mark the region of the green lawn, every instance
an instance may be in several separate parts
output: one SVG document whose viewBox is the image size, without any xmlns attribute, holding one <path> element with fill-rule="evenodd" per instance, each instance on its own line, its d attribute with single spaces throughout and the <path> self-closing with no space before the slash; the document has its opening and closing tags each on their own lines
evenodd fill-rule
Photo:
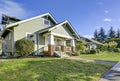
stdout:
<svg viewBox="0 0 120 81">
<path fill-rule="evenodd" d="M 116 62 L 120 61 L 120 53 L 106 52 L 102 52 L 99 54 L 81 54 L 80 57 L 82 58 L 89 59 L 100 60 L 111 61 Z"/>
<path fill-rule="evenodd" d="M 29 58 L 25 59 L 17 59 L 0 62 L 0 81 L 98 81 L 98 80 L 104 72 L 106 72 L 110 67 L 111 66 L 97 64 L 95 63 L 88 63 L 72 60 L 65 59 L 45 58 Z"/>
</svg>

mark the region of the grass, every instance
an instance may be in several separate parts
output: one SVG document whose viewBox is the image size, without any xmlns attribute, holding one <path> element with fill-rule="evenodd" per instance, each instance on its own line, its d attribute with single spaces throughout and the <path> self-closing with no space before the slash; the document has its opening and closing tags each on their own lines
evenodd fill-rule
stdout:
<svg viewBox="0 0 120 81">
<path fill-rule="evenodd" d="M 94 63 L 88 63 L 72 60 L 64 59 L 46 58 L 30 58 L 28 59 L 22 59 L 14 60 L 2 61 L 0 64 L 0 81 L 98 81 L 98 80 L 104 72 L 105 72 L 111 67 L 106 65 L 101 65 Z"/>
<path fill-rule="evenodd" d="M 82 58 L 89 59 L 98 60 L 102 60 L 109 61 L 116 62 L 120 61 L 120 53 L 108 52 L 102 52 L 98 54 L 81 54 L 80 57 Z"/>
</svg>

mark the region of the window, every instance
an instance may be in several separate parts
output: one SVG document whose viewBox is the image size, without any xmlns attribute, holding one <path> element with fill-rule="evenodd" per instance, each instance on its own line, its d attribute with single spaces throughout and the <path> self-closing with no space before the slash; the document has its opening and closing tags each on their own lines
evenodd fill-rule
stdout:
<svg viewBox="0 0 120 81">
<path fill-rule="evenodd" d="M 50 26 L 50 21 L 49 21 L 45 19 L 44 20 L 44 24 Z"/>
<path fill-rule="evenodd" d="M 34 34 L 28 33 L 26 33 L 26 39 L 31 40 L 34 42 Z"/>
</svg>

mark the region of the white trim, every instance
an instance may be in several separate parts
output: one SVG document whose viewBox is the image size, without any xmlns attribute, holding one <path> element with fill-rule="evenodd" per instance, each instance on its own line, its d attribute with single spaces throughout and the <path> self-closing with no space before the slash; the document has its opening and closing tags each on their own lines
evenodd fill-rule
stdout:
<svg viewBox="0 0 120 81">
<path fill-rule="evenodd" d="M 33 34 L 29 32 L 26 32 L 26 38 L 27 40 L 27 35 L 29 34 Z"/>
<path fill-rule="evenodd" d="M 65 40 L 61 40 L 61 44 L 62 46 L 66 46 L 66 41 Z"/>
<path fill-rule="evenodd" d="M 37 50 L 37 39 L 36 41 L 37 37 L 36 32 L 34 35 L 34 39 L 35 51 Z"/>
<path fill-rule="evenodd" d="M 51 31 L 56 28 L 63 24 L 67 23 L 67 21 L 65 21 L 49 29 L 48 31 Z"/>
<path fill-rule="evenodd" d="M 53 19 L 56 24 L 57 24 L 57 22 L 52 16 L 50 13 L 45 13 L 47 14 L 44 14 L 34 17 L 24 20 L 11 24 L 6 26 L 6 28 L 11 27 L 18 24 L 24 23 L 31 20 L 41 17 L 48 15 Z"/>
<path fill-rule="evenodd" d="M 71 46 L 75 47 L 75 40 L 73 38 L 71 41 Z"/>
<path fill-rule="evenodd" d="M 47 26 L 51 26 L 50 21 L 46 19 L 43 19 L 43 24 Z M 49 23 L 49 25 L 45 24 L 45 21 L 48 21 Z"/>
<path fill-rule="evenodd" d="M 48 43 L 49 41 L 49 45 L 54 45 L 54 37 L 51 33 L 49 36 Z"/>
<path fill-rule="evenodd" d="M 51 32 L 53 33 L 50 34 L 57 36 L 65 38 L 72 39 L 72 37 L 59 34 Z"/>
<path fill-rule="evenodd" d="M 71 29 L 74 31 L 78 38 L 79 38 L 79 36 L 73 28 L 71 24 L 67 21 L 67 20 L 63 22 L 49 29 L 48 31 L 51 31 L 56 28 L 63 24 L 68 23 L 69 24 Z"/>
</svg>

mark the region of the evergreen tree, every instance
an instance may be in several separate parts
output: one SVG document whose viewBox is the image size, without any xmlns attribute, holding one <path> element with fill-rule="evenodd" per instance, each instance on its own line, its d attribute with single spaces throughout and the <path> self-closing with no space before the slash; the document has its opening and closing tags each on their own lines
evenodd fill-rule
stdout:
<svg viewBox="0 0 120 81">
<path fill-rule="evenodd" d="M 119 38 L 120 38 L 120 30 L 118 29 L 116 33 L 116 37 Z"/>
<path fill-rule="evenodd" d="M 99 37 L 98 39 L 98 32 L 99 31 L 95 30 L 94 35 L 94 39 L 98 41 Z"/>
<path fill-rule="evenodd" d="M 107 36 L 105 34 L 105 29 L 104 31 L 103 27 L 101 27 L 99 32 L 99 36 L 98 34 L 99 38 L 98 41 L 102 42 L 106 40 L 107 38 L 106 39 Z"/>
<path fill-rule="evenodd" d="M 116 37 L 115 34 L 115 30 L 114 32 L 113 27 L 111 27 L 108 33 L 108 37 L 111 38 L 115 38 Z"/>
</svg>

